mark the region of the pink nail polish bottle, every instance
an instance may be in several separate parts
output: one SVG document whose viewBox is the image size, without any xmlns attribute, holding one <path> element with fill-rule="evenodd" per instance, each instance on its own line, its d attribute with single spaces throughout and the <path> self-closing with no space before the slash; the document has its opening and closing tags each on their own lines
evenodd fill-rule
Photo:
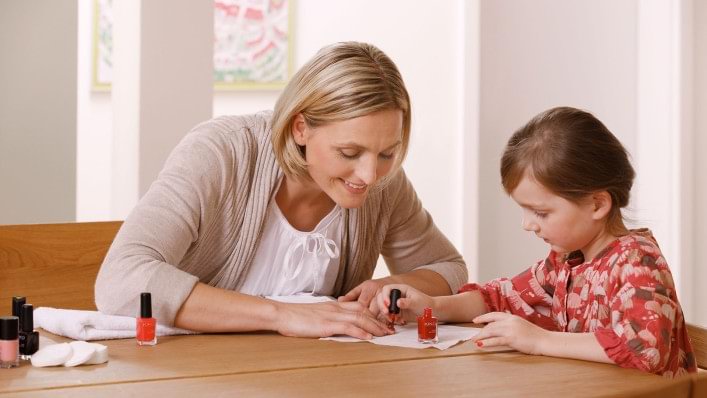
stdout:
<svg viewBox="0 0 707 398">
<path fill-rule="evenodd" d="M 19 366 L 19 321 L 18 317 L 12 316 L 7 317 L 0 317 L 0 368 L 11 368 Z"/>
</svg>

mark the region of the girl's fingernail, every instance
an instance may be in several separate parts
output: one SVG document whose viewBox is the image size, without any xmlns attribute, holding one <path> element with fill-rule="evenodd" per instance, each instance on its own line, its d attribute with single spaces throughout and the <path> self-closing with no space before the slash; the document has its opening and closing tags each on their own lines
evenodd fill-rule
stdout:
<svg viewBox="0 0 707 398">
<path fill-rule="evenodd" d="M 477 341 L 476 344 L 478 347 L 482 347 L 483 346 L 483 342 L 481 341 Z"/>
</svg>

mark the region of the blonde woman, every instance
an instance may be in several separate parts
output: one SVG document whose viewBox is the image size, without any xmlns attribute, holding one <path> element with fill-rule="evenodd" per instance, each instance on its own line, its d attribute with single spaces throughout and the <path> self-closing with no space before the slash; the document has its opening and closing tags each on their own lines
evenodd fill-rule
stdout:
<svg viewBox="0 0 707 398">
<path fill-rule="evenodd" d="M 408 149 L 411 118 L 410 100 L 397 66 L 381 51 L 366 43 L 346 42 L 325 47 L 296 73 L 277 101 L 274 111 L 235 117 L 220 117 L 195 127 L 173 151 L 160 175 L 124 222 L 100 270 L 95 286 L 96 306 L 104 313 L 135 316 L 140 292 L 152 292 L 154 314 L 159 323 L 203 332 L 276 331 L 284 335 L 316 337 L 343 334 L 365 339 L 390 333 L 385 324 L 377 319 L 379 312 L 374 298 L 385 284 L 405 283 L 433 296 L 454 293 L 467 281 L 466 267 L 458 252 L 438 230 L 400 167 Z M 313 304 L 282 303 L 264 297 L 299 294 L 339 296 L 339 301 Z M 383 255 L 392 276 L 370 281 L 379 255 Z"/>
</svg>

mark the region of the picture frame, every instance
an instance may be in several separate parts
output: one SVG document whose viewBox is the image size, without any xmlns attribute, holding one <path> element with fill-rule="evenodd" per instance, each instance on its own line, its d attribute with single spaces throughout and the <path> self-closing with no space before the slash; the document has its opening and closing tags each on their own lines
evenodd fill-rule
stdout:
<svg viewBox="0 0 707 398">
<path fill-rule="evenodd" d="M 243 90 L 260 90 L 281 89 L 286 84 L 293 72 L 293 34 L 294 20 L 293 16 L 294 0 L 214 0 L 214 89 L 220 91 Z M 113 42 L 112 29 L 112 0 L 94 0 L 93 50 L 92 89 L 96 91 L 110 91 L 112 75 L 112 46 Z"/>
<path fill-rule="evenodd" d="M 262 0 L 258 1 L 238 0 L 216 0 L 214 14 L 214 89 L 222 90 L 280 89 L 286 84 L 293 71 L 293 0 Z"/>
<path fill-rule="evenodd" d="M 94 91 L 109 91 L 111 87 L 112 75 L 112 63 L 113 33 L 112 26 L 113 22 L 112 5 L 112 0 L 94 0 L 93 5 L 93 28 L 92 51 L 92 67 L 91 86 Z"/>
</svg>

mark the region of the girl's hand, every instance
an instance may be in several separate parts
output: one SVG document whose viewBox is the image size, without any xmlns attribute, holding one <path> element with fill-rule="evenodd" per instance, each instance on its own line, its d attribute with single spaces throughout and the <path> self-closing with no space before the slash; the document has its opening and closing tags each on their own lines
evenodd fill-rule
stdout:
<svg viewBox="0 0 707 398">
<path fill-rule="evenodd" d="M 346 335 L 366 340 L 370 339 L 374 336 L 383 336 L 391 333 L 385 324 L 381 322 L 361 304 L 357 302 L 348 302 L 344 303 L 334 302 L 306 304 L 276 303 L 278 324 L 276 328 L 277 332 L 285 336 L 304 337 L 326 337 L 334 335 Z"/>
<path fill-rule="evenodd" d="M 472 340 L 480 347 L 508 346 L 521 352 L 536 355 L 540 354 L 540 347 L 543 340 L 548 338 L 550 332 L 518 316 L 501 312 L 492 312 L 477 317 L 473 319 L 473 323 L 488 323 Z"/>
<path fill-rule="evenodd" d="M 380 314 L 386 316 L 389 314 L 388 309 L 390 302 L 390 291 L 393 289 L 400 289 L 402 297 L 398 301 L 398 306 L 401 310 L 402 319 L 406 321 L 414 321 L 423 311 L 427 307 L 433 308 L 434 313 L 434 299 L 431 297 L 408 285 L 400 284 L 390 284 L 383 287 L 376 297 L 377 306 L 380 310 Z"/>
</svg>

